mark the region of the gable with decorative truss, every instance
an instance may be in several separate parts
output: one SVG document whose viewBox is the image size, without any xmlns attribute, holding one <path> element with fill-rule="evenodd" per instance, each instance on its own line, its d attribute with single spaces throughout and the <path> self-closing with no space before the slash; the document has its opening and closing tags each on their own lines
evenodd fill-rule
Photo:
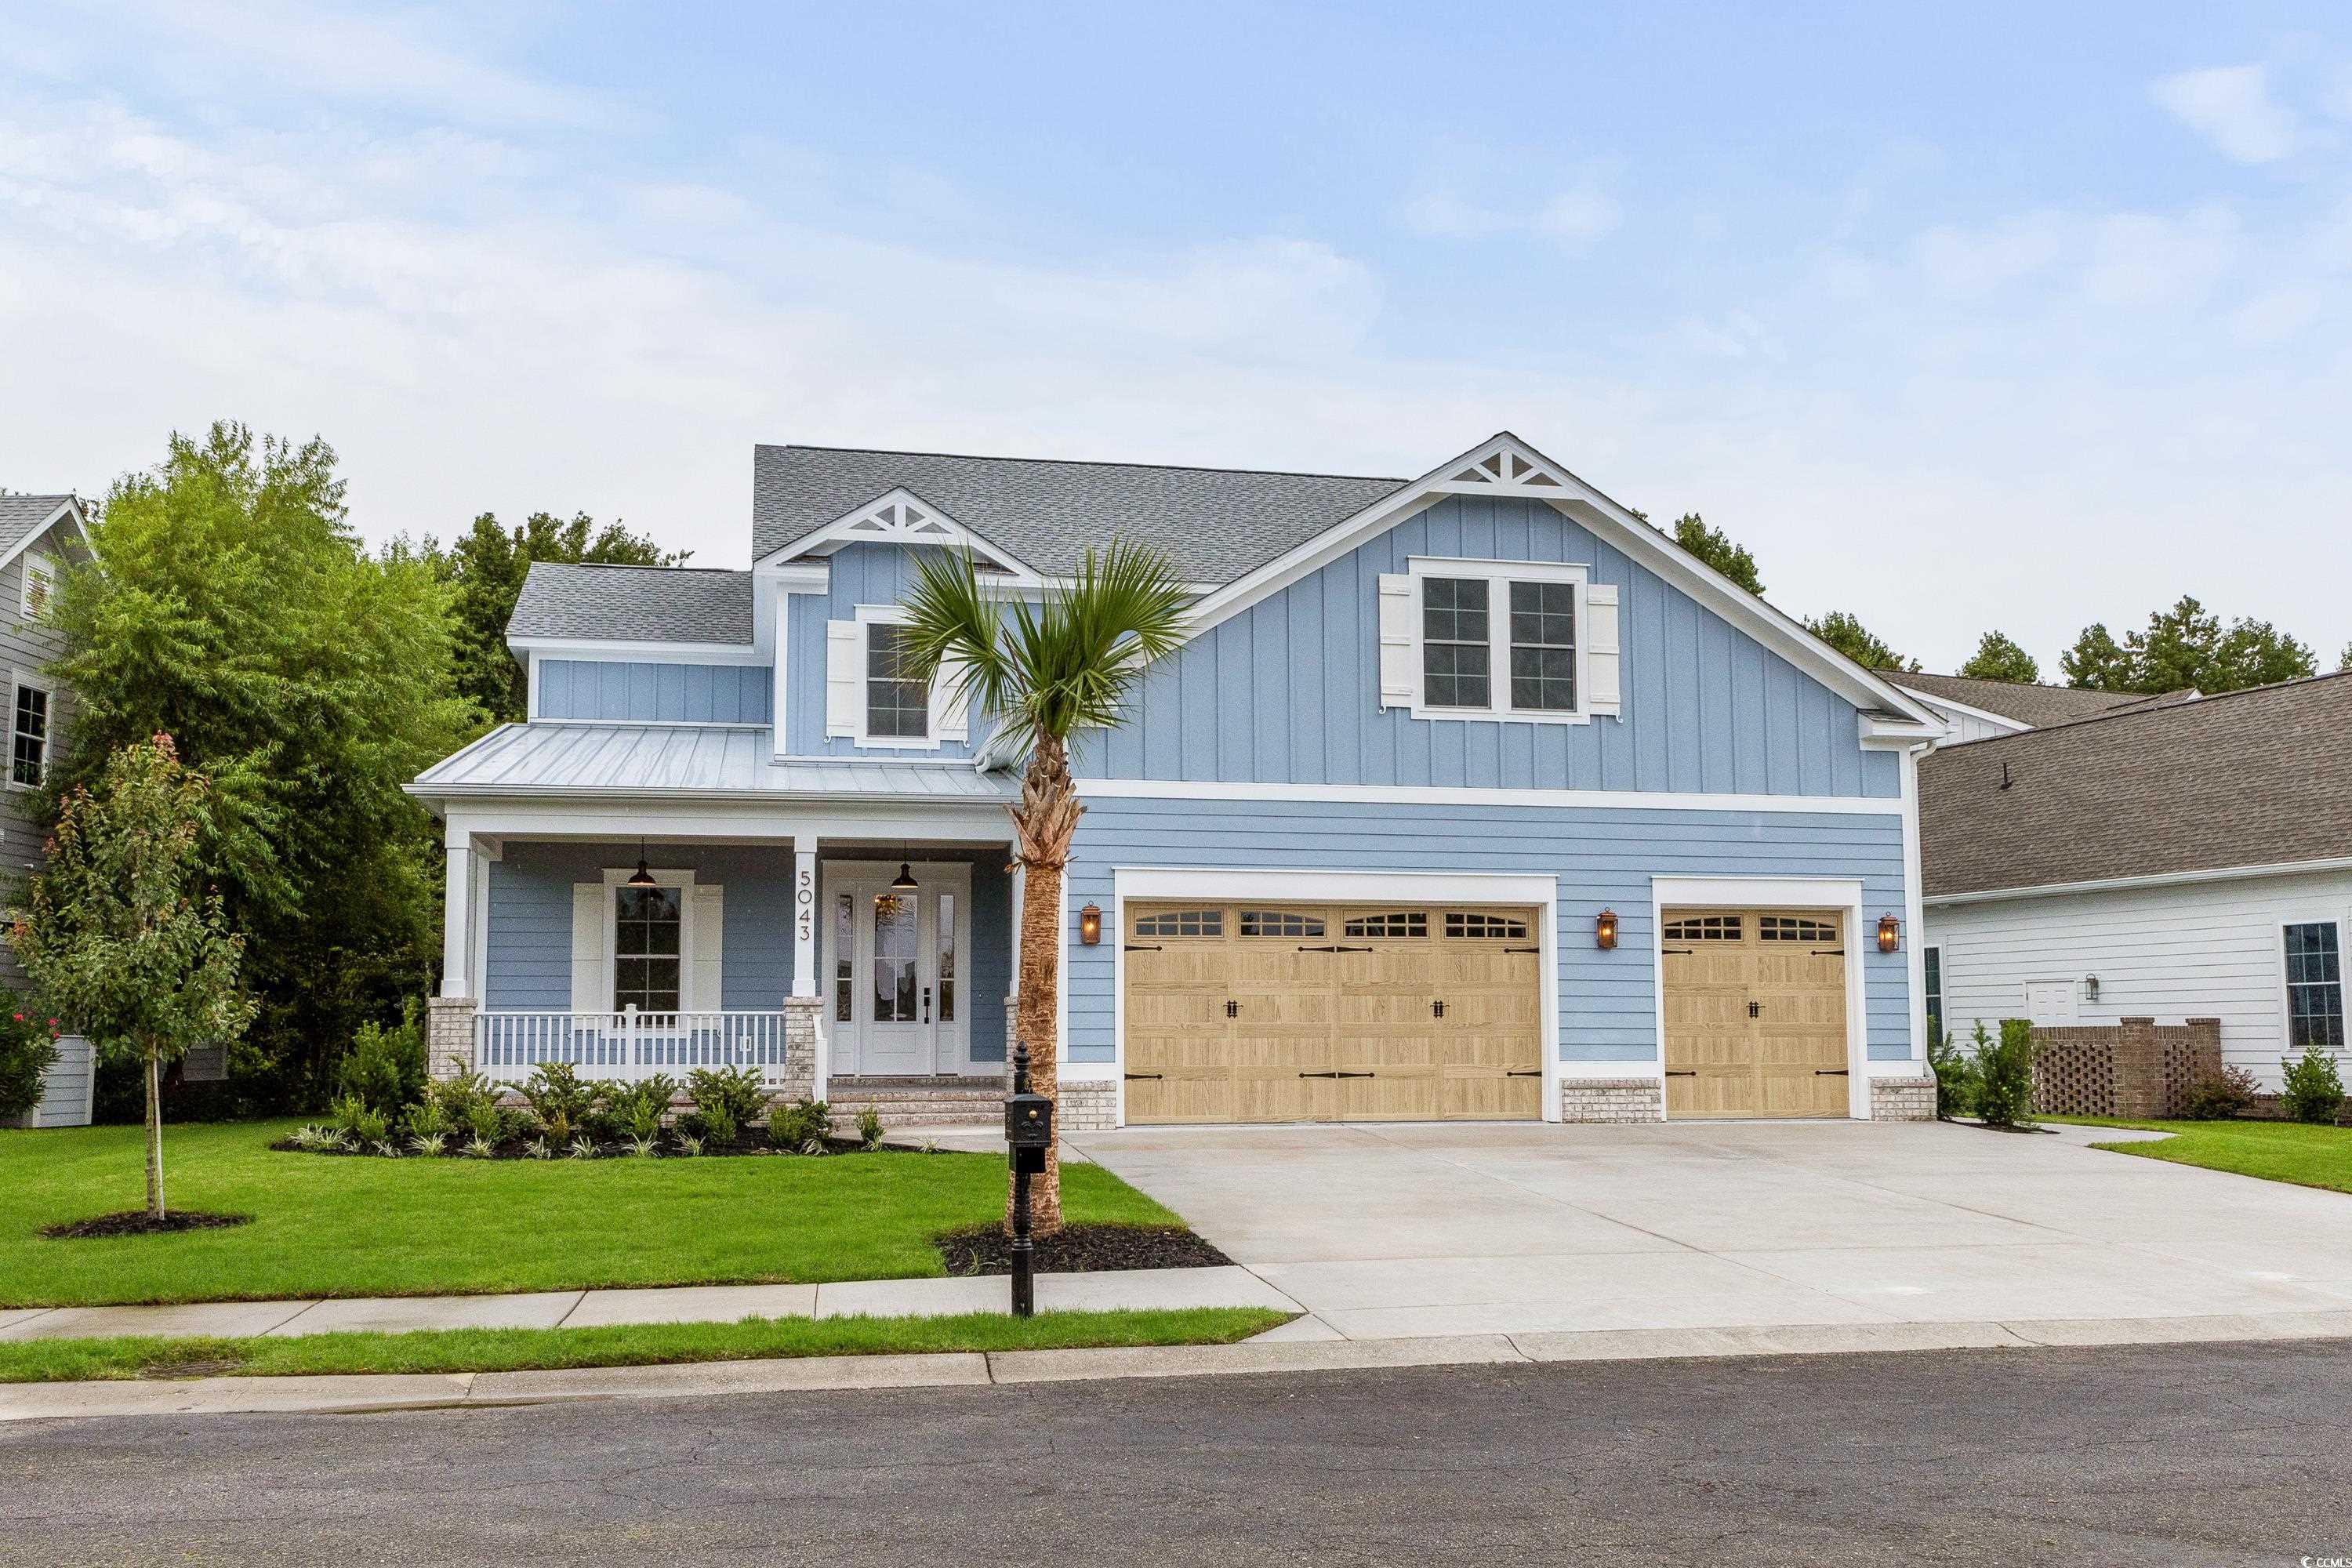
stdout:
<svg viewBox="0 0 2352 1568">
<path fill-rule="evenodd" d="M 1028 566 L 909 490 L 897 488 L 797 541 L 771 559 L 770 565 L 802 558 L 825 556 L 849 543 L 875 543 L 969 551 L 983 567 L 992 567 L 1025 580 L 1037 576 Z"/>
<path fill-rule="evenodd" d="M 1507 447 L 1490 452 L 1431 487 L 1444 493 L 1559 496 L 1566 489 L 1561 479 L 1517 447 Z"/>
</svg>

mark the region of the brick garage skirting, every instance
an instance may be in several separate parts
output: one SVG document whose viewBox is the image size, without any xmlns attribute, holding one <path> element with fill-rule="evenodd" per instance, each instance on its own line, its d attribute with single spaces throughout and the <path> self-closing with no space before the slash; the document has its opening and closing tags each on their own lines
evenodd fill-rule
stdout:
<svg viewBox="0 0 2352 1568">
<path fill-rule="evenodd" d="M 475 1067 L 475 1024 L 479 1004 L 475 998 L 436 996 L 428 1001 L 426 1026 L 427 1077 L 436 1081 L 449 1081 Z"/>
<path fill-rule="evenodd" d="M 1932 1076 L 1921 1078 L 1874 1078 L 1870 1080 L 1870 1113 L 1874 1121 L 1935 1121 L 1937 1081 Z"/>
<path fill-rule="evenodd" d="M 1563 1079 L 1560 1089 L 1562 1121 L 1587 1123 L 1651 1123 L 1664 1121 L 1663 1089 L 1654 1079 Z"/>
<path fill-rule="evenodd" d="M 1115 1081 L 1093 1079 L 1073 1080 L 1066 1079 L 1057 1084 L 1056 1118 L 1061 1134 L 1110 1131 L 1117 1126 L 1118 1084 Z"/>
</svg>

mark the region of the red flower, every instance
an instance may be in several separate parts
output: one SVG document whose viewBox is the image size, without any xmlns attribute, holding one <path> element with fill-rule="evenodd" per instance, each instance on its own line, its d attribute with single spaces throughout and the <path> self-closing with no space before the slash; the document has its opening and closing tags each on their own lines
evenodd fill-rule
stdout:
<svg viewBox="0 0 2352 1568">
<path fill-rule="evenodd" d="M 16 1013 L 12 1016 L 15 1022 L 21 1023 L 25 1020 L 22 1013 Z"/>
</svg>

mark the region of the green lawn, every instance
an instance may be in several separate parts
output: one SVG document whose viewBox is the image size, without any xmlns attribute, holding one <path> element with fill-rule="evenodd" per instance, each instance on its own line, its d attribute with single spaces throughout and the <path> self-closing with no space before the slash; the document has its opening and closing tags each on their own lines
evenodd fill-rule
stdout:
<svg viewBox="0 0 2352 1568">
<path fill-rule="evenodd" d="M 1294 1314 L 1261 1309 L 1197 1309 L 1157 1311 L 1048 1312 L 1026 1321 L 989 1313 L 924 1319 L 753 1319 L 732 1324 L 686 1324 L 551 1330 L 478 1330 L 320 1335 L 286 1339 L 131 1337 L 0 1342 L 0 1382 L 45 1382 L 182 1375 L 284 1375 L 335 1373 L 451 1373 L 684 1363 L 824 1355 L 1231 1343 L 1274 1327 Z"/>
<path fill-rule="evenodd" d="M 38 1226 L 142 1205 L 142 1130 L 133 1126 L 0 1132 L 0 1308 L 302 1297 L 497 1292 L 607 1286 L 824 1281 L 942 1275 L 932 1236 L 1001 1215 L 1006 1173 L 1002 1157 L 977 1153 L 895 1153 L 741 1158 L 521 1162 L 341 1158 L 268 1151 L 296 1123 L 280 1121 L 166 1127 L 167 1195 L 173 1206 L 251 1214 L 255 1222 L 236 1228 L 158 1237 L 58 1241 L 38 1237 Z M 1180 1219 L 1097 1166 L 1064 1166 L 1065 1212 L 1072 1221 L 1172 1225 Z"/>
<path fill-rule="evenodd" d="M 2101 1149 L 2297 1184 L 2352 1194 L 2352 1129 L 2292 1122 L 2256 1121 L 2128 1121 L 2105 1118 L 2044 1117 L 2040 1120 L 2082 1125 L 2140 1129 L 2172 1132 L 2178 1136 L 2159 1141 L 2095 1144 Z"/>
</svg>

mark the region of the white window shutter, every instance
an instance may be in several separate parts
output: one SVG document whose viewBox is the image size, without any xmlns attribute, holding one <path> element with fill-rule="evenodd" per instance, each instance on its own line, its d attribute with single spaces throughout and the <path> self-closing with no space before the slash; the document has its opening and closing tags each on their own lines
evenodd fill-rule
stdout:
<svg viewBox="0 0 2352 1568">
<path fill-rule="evenodd" d="M 1622 681 L 1619 618 L 1619 590 L 1615 584 L 1592 584 L 1586 590 L 1587 626 L 1585 629 L 1588 684 L 1586 708 L 1595 716 L 1622 717 Z"/>
<path fill-rule="evenodd" d="M 609 895 L 601 882 L 573 884 L 572 891 L 571 985 L 571 1011 L 584 1014 L 611 1012 L 613 998 L 605 982 L 605 943 L 604 901 Z"/>
<path fill-rule="evenodd" d="M 1411 707 L 1418 693 L 1412 578 L 1405 574 L 1382 574 L 1378 580 L 1378 608 L 1380 708 Z"/>
<path fill-rule="evenodd" d="M 831 621 L 827 625 L 826 710 L 825 733 L 829 737 L 856 738 L 863 731 L 864 639 L 860 624 L 855 621 Z"/>
<path fill-rule="evenodd" d="M 963 742 L 969 739 L 969 701 L 959 685 L 964 668 L 961 661 L 942 658 L 934 679 L 932 699 L 936 738 L 947 742 Z"/>
<path fill-rule="evenodd" d="M 698 883 L 690 889 L 691 910 L 689 971 L 683 1001 L 687 1011 L 715 1012 L 722 1008 L 723 941 L 724 912 L 723 886 Z"/>
</svg>

